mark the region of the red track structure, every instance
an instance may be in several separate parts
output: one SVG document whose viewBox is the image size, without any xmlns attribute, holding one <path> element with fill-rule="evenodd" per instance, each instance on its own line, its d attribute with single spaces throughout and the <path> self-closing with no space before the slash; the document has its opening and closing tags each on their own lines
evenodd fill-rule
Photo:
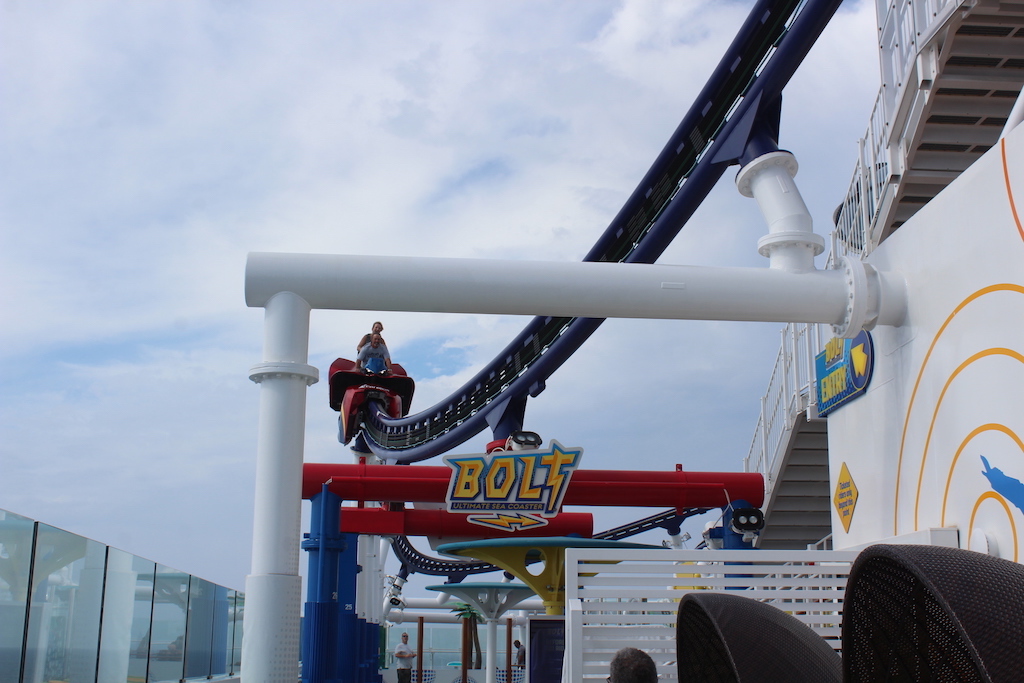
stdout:
<svg viewBox="0 0 1024 683">
<path fill-rule="evenodd" d="M 744 500 L 756 508 L 763 504 L 764 486 L 762 475 L 754 473 L 687 472 L 677 466 L 676 471 L 578 470 L 573 474 L 563 501 L 565 505 L 687 508 L 724 506 L 735 500 Z M 440 466 L 407 466 L 306 463 L 303 469 L 302 497 L 308 499 L 320 492 L 325 482 L 331 492 L 348 501 L 398 503 L 441 503 L 445 501 L 452 472 L 451 468 Z M 465 521 L 465 515 L 448 513 L 442 510 L 389 510 L 377 508 L 346 508 L 342 518 L 342 530 L 351 533 L 462 536 L 480 535 L 480 528 Z M 562 513 L 536 532 L 545 535 L 567 535 L 571 532 L 590 537 L 593 532 L 592 515 L 579 513 Z M 529 530 L 518 532 L 526 536 Z"/>
<path fill-rule="evenodd" d="M 340 531 L 344 533 L 420 536 L 442 539 L 450 538 L 454 539 L 475 538 L 497 534 L 467 520 L 467 515 L 447 512 L 443 509 L 412 509 L 390 510 L 379 508 L 345 507 L 340 517 Z M 520 536 L 563 536 L 578 535 L 587 539 L 593 536 L 593 515 L 589 513 L 560 513 L 542 526 L 515 529 L 510 527 L 508 531 Z"/>
</svg>

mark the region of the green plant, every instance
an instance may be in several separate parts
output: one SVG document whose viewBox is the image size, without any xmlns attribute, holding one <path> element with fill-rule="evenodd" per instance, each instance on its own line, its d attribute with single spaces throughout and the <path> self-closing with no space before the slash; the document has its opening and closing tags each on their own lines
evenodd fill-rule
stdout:
<svg viewBox="0 0 1024 683">
<path fill-rule="evenodd" d="M 478 624 L 483 622 L 483 618 L 476 608 L 467 603 L 459 602 L 455 602 L 451 612 L 456 613 L 463 623 L 463 630 L 470 630 L 470 638 L 473 650 L 472 656 L 473 668 L 478 669 L 482 668 L 482 650 L 478 630 Z M 462 655 L 462 662 L 470 661 L 471 653 L 466 651 L 466 648 L 464 644 Z"/>
</svg>

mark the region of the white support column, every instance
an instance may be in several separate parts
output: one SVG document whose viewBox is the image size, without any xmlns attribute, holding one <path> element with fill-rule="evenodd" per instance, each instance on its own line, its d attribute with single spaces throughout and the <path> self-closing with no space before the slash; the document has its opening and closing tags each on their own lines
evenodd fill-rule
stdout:
<svg viewBox="0 0 1024 683">
<path fill-rule="evenodd" d="M 264 361 L 252 368 L 250 378 L 261 385 L 251 574 L 246 578 L 246 609 L 242 659 L 242 678 L 249 683 L 295 683 L 299 673 L 299 622 L 301 599 L 301 578 L 298 572 L 301 529 L 301 481 L 304 441 L 306 389 L 318 380 L 318 370 L 307 364 L 310 305 L 292 292 L 280 292 L 265 302 Z"/>
<path fill-rule="evenodd" d="M 486 657 L 485 661 L 486 673 L 485 679 L 487 683 L 496 683 L 497 642 L 497 618 L 488 618 L 486 622 Z"/>
</svg>

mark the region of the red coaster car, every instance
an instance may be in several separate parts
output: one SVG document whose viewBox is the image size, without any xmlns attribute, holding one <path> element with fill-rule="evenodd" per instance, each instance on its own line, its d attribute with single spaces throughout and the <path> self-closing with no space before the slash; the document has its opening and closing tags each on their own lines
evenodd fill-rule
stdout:
<svg viewBox="0 0 1024 683">
<path fill-rule="evenodd" d="M 329 371 L 329 399 L 331 408 L 340 412 L 340 435 L 342 443 L 347 443 L 356 436 L 362 424 L 362 413 L 371 401 L 379 402 L 390 416 L 398 418 L 408 415 L 415 388 L 415 381 L 408 376 L 401 365 L 392 362 L 390 375 L 372 375 L 356 370 L 355 362 L 339 357 L 331 365 Z"/>
</svg>

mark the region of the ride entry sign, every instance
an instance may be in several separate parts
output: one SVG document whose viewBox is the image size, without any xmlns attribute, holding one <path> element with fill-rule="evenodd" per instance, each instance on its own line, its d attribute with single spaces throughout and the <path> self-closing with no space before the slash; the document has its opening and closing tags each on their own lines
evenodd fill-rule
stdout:
<svg viewBox="0 0 1024 683">
<path fill-rule="evenodd" d="M 566 448 L 553 439 L 546 450 L 514 451 L 498 451 L 490 454 L 445 456 L 443 460 L 452 471 L 446 499 L 446 508 L 448 512 L 468 514 L 468 522 L 509 532 L 548 524 L 548 519 L 558 514 L 572 475 L 578 467 L 582 454 L 582 448 Z"/>
<path fill-rule="evenodd" d="M 826 345 L 826 349 L 815 357 L 816 378 L 818 406 L 817 411 L 819 416 L 825 416 L 839 407 L 857 398 L 867 390 L 873 372 L 874 360 L 873 340 L 868 332 L 862 330 L 854 339 L 833 338 Z"/>
</svg>

